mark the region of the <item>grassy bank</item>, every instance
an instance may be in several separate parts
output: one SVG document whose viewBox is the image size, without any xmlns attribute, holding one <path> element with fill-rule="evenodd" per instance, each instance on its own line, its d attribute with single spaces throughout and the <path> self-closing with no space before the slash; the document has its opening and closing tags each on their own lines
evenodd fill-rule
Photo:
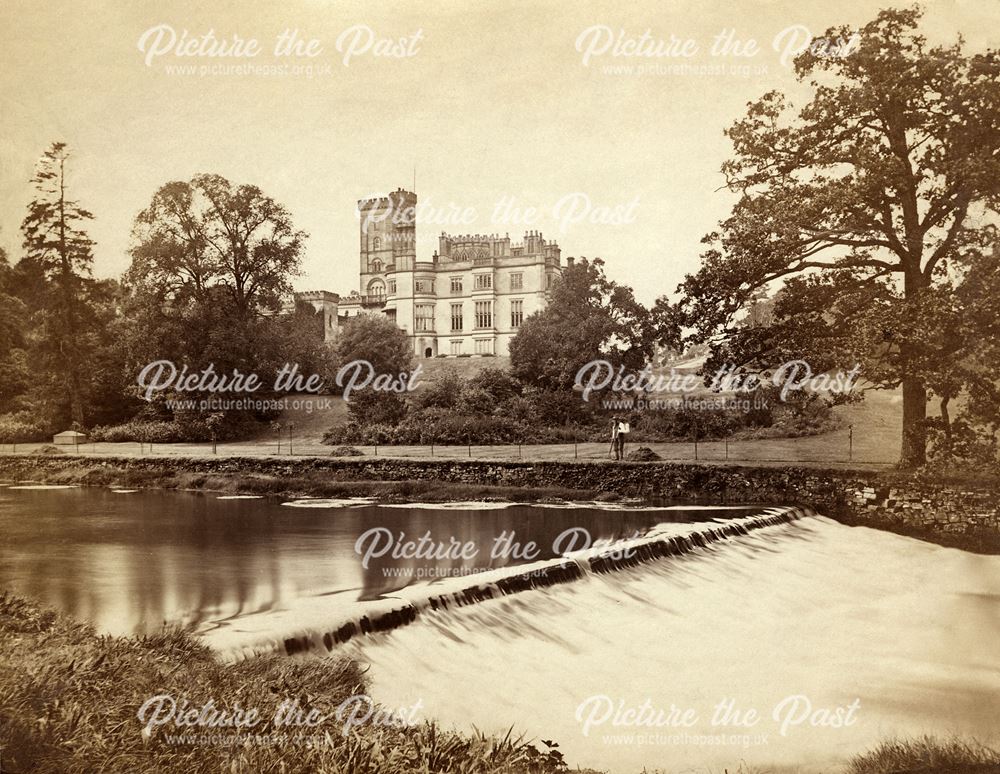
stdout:
<svg viewBox="0 0 1000 774">
<path fill-rule="evenodd" d="M 362 723 L 345 735 L 335 713 L 346 699 L 365 695 L 366 679 L 356 663 L 345 660 L 296 660 L 280 657 L 263 657 L 228 665 L 217 662 L 207 648 L 182 631 L 127 639 L 97 635 L 92 628 L 5 593 L 0 595 L 0 746 L 5 772 L 188 772 L 355 772 L 359 774 L 393 774 L 397 772 L 528 772 L 539 774 L 565 770 L 556 751 L 509 737 L 496 738 L 445 731 L 425 719 L 412 726 Z M 188 699 L 196 708 L 213 699 L 218 707 L 258 708 L 264 721 L 252 729 L 156 726 L 147 734 L 136 713 L 149 698 L 164 694 Z M 303 711 L 316 710 L 330 719 L 313 728 L 274 725 L 274 713 L 285 700 L 296 700 Z M 228 736 L 242 731 L 271 739 L 273 743 L 231 744 L 172 743 L 167 735 L 192 733 Z M 291 739 L 300 733 L 311 737 L 313 745 Z"/>
</svg>

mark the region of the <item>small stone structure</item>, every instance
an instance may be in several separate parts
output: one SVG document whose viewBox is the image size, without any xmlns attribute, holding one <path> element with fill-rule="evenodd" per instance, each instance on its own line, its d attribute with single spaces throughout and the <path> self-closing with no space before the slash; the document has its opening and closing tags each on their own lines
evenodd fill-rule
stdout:
<svg viewBox="0 0 1000 774">
<path fill-rule="evenodd" d="M 88 436 L 84 433 L 71 430 L 68 430 L 58 433 L 53 436 L 53 443 L 57 445 L 79 445 L 87 442 Z"/>
</svg>

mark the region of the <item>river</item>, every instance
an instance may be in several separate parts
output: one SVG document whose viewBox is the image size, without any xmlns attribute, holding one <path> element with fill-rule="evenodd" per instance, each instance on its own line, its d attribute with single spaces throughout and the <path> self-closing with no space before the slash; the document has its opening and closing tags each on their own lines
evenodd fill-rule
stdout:
<svg viewBox="0 0 1000 774">
<path fill-rule="evenodd" d="M 557 740 L 570 763 L 612 771 L 734 771 L 742 763 L 775 771 L 828 772 L 887 736 L 956 733 L 996 745 L 1000 722 L 1000 557 L 975 555 L 864 527 L 849 527 L 812 515 L 646 564 L 447 610 L 426 611 L 412 624 L 387 633 L 357 637 L 334 649 L 369 663 L 374 697 L 393 707 L 420 704 L 422 716 L 453 726 L 505 733 L 509 726 L 531 738 Z M 678 534 L 723 520 L 749 518 L 762 510 L 588 505 L 569 507 L 474 504 L 391 507 L 356 501 L 233 499 L 190 492 L 0 488 L 0 587 L 24 593 L 114 633 L 149 632 L 166 622 L 191 625 L 222 652 L 293 620 L 301 630 L 329 627 L 331 614 L 482 577 L 480 571 L 550 559 L 561 535 L 587 533 L 598 543 L 657 531 Z M 363 566 L 364 535 L 373 528 L 484 547 L 474 557 L 428 560 L 376 558 Z M 533 556 L 489 551 L 500 539 L 505 545 L 535 543 Z"/>
</svg>

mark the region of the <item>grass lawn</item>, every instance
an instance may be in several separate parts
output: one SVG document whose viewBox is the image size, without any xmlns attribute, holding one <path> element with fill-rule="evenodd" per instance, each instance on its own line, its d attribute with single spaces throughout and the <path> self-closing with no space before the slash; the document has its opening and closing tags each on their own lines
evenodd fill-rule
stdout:
<svg viewBox="0 0 1000 774">
<path fill-rule="evenodd" d="M 767 465 L 790 463 L 816 466 L 883 469 L 896 463 L 899 457 L 901 424 L 901 402 L 897 392 L 871 392 L 862 403 L 835 408 L 840 427 L 826 434 L 793 438 L 769 438 L 735 441 L 701 441 L 696 451 L 694 442 L 632 443 L 629 447 L 648 446 L 667 461 L 701 461 L 719 464 L 749 462 Z M 288 411 L 281 422 L 293 421 L 291 450 L 286 428 L 279 436 L 272 431 L 252 440 L 218 444 L 214 452 L 211 443 L 140 444 L 135 442 L 85 444 L 79 447 L 66 447 L 64 451 L 98 455 L 170 455 L 201 456 L 214 454 L 236 456 L 271 455 L 330 456 L 331 448 L 321 443 L 322 434 L 328 428 L 347 419 L 346 405 L 339 397 L 309 398 L 328 402 L 331 408 L 320 411 Z M 365 455 L 381 457 L 511 460 L 608 460 L 608 445 L 603 443 L 566 443 L 541 445 L 451 446 L 404 446 L 356 447 Z M 0 452 L 28 453 L 36 451 L 46 443 L 0 445 Z M 432 361 L 439 371 L 455 360 Z M 488 363 L 499 358 L 474 359 Z M 850 446 L 851 425 L 853 429 L 853 450 Z"/>
</svg>

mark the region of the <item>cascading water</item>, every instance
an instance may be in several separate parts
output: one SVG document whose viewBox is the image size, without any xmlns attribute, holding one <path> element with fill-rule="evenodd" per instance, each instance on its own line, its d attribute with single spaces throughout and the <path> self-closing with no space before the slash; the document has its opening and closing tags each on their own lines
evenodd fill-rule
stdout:
<svg viewBox="0 0 1000 774">
<path fill-rule="evenodd" d="M 838 770 L 852 756 L 891 736 L 960 735 L 996 745 L 1000 728 L 1000 557 L 973 555 L 866 528 L 850 528 L 819 516 L 757 531 L 679 556 L 607 573 L 587 573 L 576 582 L 513 595 L 475 605 L 423 613 L 420 624 L 352 640 L 338 650 L 369 665 L 374 697 L 390 706 L 421 704 L 423 714 L 448 726 L 504 733 L 510 726 L 532 738 L 558 740 L 570 764 L 617 772 L 653 771 L 718 772 L 746 763 L 753 770 L 824 773 Z"/>
<path fill-rule="evenodd" d="M 248 657 L 274 649 L 292 655 L 315 649 L 330 650 L 354 637 L 393 630 L 412 623 L 424 612 L 442 610 L 474 604 L 521 592 L 573 582 L 593 573 L 603 574 L 684 555 L 717 542 L 747 535 L 754 531 L 787 523 L 809 513 L 799 508 L 768 508 L 758 515 L 731 518 L 698 525 L 659 524 L 642 536 L 570 552 L 559 558 L 478 574 L 473 581 L 462 578 L 439 584 L 423 584 L 403 590 L 377 601 L 368 601 L 345 609 L 340 599 L 325 607 L 322 601 L 309 610 L 293 609 L 283 613 L 266 613 L 241 619 L 237 626 L 221 628 L 205 636 L 214 647 L 232 657 Z"/>
</svg>

